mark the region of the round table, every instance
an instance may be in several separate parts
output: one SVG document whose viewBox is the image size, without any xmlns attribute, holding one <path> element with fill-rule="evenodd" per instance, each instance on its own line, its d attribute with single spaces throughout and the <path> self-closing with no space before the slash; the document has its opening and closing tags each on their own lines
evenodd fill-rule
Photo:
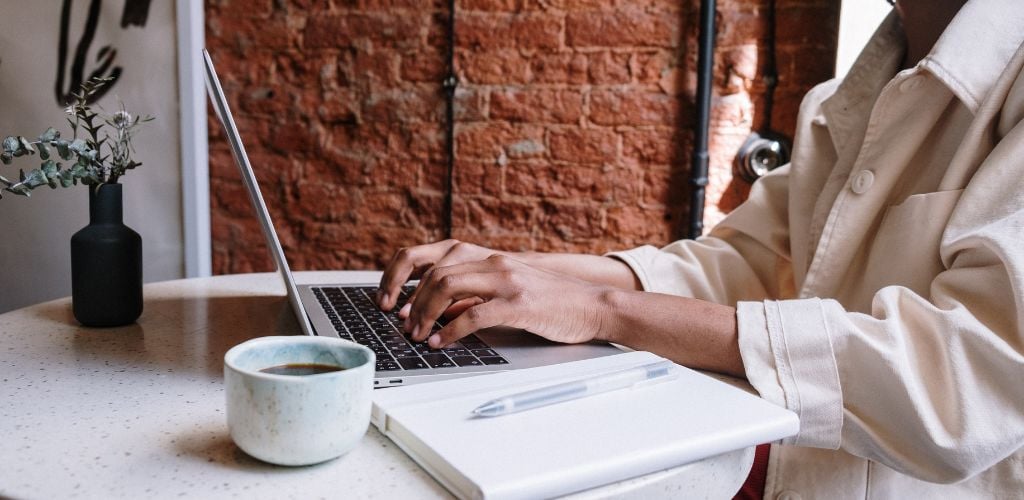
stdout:
<svg viewBox="0 0 1024 500">
<path fill-rule="evenodd" d="M 280 275 L 269 273 L 197 278 L 149 284 L 144 287 L 145 310 L 136 324 L 107 330 L 82 327 L 72 317 L 69 297 L 0 314 L 0 497 L 33 498 L 245 497 L 250 498 L 449 498 L 449 493 L 372 426 L 356 449 L 338 459 L 314 466 L 292 468 L 269 465 L 247 456 L 230 441 L 224 416 L 223 355 L 230 347 L 256 336 L 299 334 L 298 325 L 287 303 Z M 575 494 L 576 498 L 632 497 L 728 498 L 739 488 L 753 460 L 753 448 L 746 448 L 691 464 Z M 376 271 L 296 272 L 299 283 L 365 283 L 379 280 Z"/>
</svg>

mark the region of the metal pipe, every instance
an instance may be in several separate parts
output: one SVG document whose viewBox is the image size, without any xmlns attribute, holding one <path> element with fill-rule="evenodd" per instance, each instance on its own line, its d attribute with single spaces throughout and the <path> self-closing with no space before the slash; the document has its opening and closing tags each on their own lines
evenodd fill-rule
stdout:
<svg viewBox="0 0 1024 500">
<path fill-rule="evenodd" d="M 458 78 L 455 68 L 456 18 L 456 9 L 455 0 L 448 0 L 448 7 L 446 61 L 447 70 L 442 85 L 445 94 L 446 114 L 445 134 L 446 162 L 446 186 L 444 200 L 444 230 L 445 238 L 452 238 L 453 230 L 453 202 L 455 151 L 455 124 L 454 107 L 455 95 L 458 84 Z"/>
<path fill-rule="evenodd" d="M 688 238 L 695 239 L 703 233 L 703 218 L 705 199 L 705 188 L 708 183 L 708 145 L 710 122 L 715 35 L 716 0 L 702 0 L 700 10 L 700 24 L 698 54 L 698 84 L 696 96 L 697 116 L 694 134 L 694 148 L 692 157 L 690 181 L 691 191 L 689 219 Z"/>
</svg>

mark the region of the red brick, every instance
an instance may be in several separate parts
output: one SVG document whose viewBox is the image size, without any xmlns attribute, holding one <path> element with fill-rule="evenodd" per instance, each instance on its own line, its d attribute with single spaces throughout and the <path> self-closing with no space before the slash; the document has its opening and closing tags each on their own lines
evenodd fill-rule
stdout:
<svg viewBox="0 0 1024 500">
<path fill-rule="evenodd" d="M 578 90 L 545 90 L 508 90 L 492 92 L 490 114 L 492 119 L 520 122 L 549 123 L 561 123 L 565 124 L 578 122 L 582 114 L 583 96 Z"/>
<path fill-rule="evenodd" d="M 567 52 L 550 54 L 535 54 L 529 58 L 530 81 L 536 83 L 565 84 L 582 84 L 587 82 L 587 58 L 584 54 Z"/>
<path fill-rule="evenodd" d="M 669 126 L 675 126 L 678 115 L 679 103 L 672 97 L 664 94 L 643 92 L 607 91 L 594 91 L 590 97 L 590 118 L 594 123 L 607 126 L 623 125 L 640 126 L 648 125 Z"/>
<path fill-rule="evenodd" d="M 502 122 L 490 122 L 481 124 L 458 127 L 456 139 L 456 155 L 461 158 L 482 158 L 495 161 L 503 154 L 510 158 L 525 158 L 541 156 L 547 151 L 544 145 L 544 133 L 542 128 L 534 125 L 514 125 Z"/>
<path fill-rule="evenodd" d="M 619 137 L 613 130 L 597 128 L 582 129 L 578 128 L 553 130 L 549 134 L 549 141 L 552 159 L 583 163 L 607 163 L 616 161 L 618 157 L 619 143 Z"/>
<path fill-rule="evenodd" d="M 456 197 L 453 202 L 453 220 L 456 227 L 470 227 L 477 228 L 481 231 L 492 231 L 496 230 L 515 233 L 530 233 L 535 226 L 541 210 L 531 201 L 503 200 L 491 197 Z"/>
<path fill-rule="evenodd" d="M 603 233 L 603 213 L 589 206 L 570 203 L 546 202 L 543 206 L 543 214 L 538 222 L 541 229 L 546 230 L 558 235 L 562 241 L 578 241 L 582 239 L 600 237 Z"/>
<path fill-rule="evenodd" d="M 460 196 L 469 195 L 477 195 L 500 196 L 503 171 L 502 166 L 495 162 L 491 162 L 467 160 L 459 160 L 455 165 L 454 192 Z"/>
<path fill-rule="evenodd" d="M 666 165 L 680 159 L 682 151 L 678 143 L 681 132 L 674 128 L 660 127 L 656 128 L 632 129 L 622 132 L 623 156 L 645 162 L 651 162 Z"/>
<path fill-rule="evenodd" d="M 678 27 L 674 18 L 663 13 L 651 13 L 632 8 L 625 7 L 611 10 L 572 12 L 566 18 L 566 44 L 575 47 L 674 47 L 678 42 Z"/>
<path fill-rule="evenodd" d="M 559 16 L 543 13 L 519 13 L 511 14 L 489 13 L 485 14 L 469 13 L 458 18 L 457 41 L 459 46 L 469 48 L 474 50 L 504 48 L 533 49 L 549 49 L 558 48 L 561 43 L 562 20 Z"/>
<path fill-rule="evenodd" d="M 517 50 L 499 49 L 488 51 L 460 51 L 458 59 L 459 68 L 465 76 L 466 83 L 475 84 L 499 84 L 503 85 L 516 84 L 526 84 L 530 79 L 530 61 Z"/>
<path fill-rule="evenodd" d="M 630 54 L 626 53 L 617 53 L 604 51 L 591 55 L 589 58 L 588 74 L 590 83 L 597 85 L 612 85 L 629 83 L 631 79 L 629 64 L 630 58 Z"/>
<path fill-rule="evenodd" d="M 507 168 L 505 183 L 506 192 L 511 195 L 540 198 L 547 200 L 560 199 L 605 201 L 611 198 L 612 187 L 600 168 L 582 168 L 578 166 L 561 164 L 513 162 Z"/>
<path fill-rule="evenodd" d="M 393 15 L 385 13 L 353 14 L 333 14 L 310 16 L 307 21 L 303 35 L 305 49 L 340 48 L 354 46 L 358 40 L 372 39 L 375 46 L 414 48 L 418 47 L 424 39 L 426 28 L 429 24 L 427 16 L 421 14 Z"/>
</svg>

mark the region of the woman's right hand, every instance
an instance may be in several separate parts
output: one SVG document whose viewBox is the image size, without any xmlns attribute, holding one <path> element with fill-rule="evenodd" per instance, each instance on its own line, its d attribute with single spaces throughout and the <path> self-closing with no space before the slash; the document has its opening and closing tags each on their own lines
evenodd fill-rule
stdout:
<svg viewBox="0 0 1024 500">
<path fill-rule="evenodd" d="M 380 283 L 377 295 L 377 304 L 383 311 L 390 311 L 397 304 L 401 288 L 408 280 L 421 278 L 430 269 L 483 260 L 494 255 L 509 255 L 508 253 L 493 250 L 473 244 L 451 239 L 428 244 L 402 248 L 397 251 L 385 270 Z"/>
</svg>

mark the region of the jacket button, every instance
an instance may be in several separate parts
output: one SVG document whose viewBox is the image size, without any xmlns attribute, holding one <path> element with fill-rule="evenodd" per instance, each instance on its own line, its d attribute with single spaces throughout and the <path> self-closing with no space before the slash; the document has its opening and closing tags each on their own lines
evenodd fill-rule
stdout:
<svg viewBox="0 0 1024 500">
<path fill-rule="evenodd" d="M 869 170 L 862 170 L 856 174 L 852 182 L 851 188 L 854 193 L 858 194 L 862 194 L 868 191 L 872 187 L 874 180 L 874 174 Z"/>
<path fill-rule="evenodd" d="M 787 490 L 782 492 L 777 495 L 776 500 L 801 500 L 802 497 L 796 492 Z"/>
</svg>

